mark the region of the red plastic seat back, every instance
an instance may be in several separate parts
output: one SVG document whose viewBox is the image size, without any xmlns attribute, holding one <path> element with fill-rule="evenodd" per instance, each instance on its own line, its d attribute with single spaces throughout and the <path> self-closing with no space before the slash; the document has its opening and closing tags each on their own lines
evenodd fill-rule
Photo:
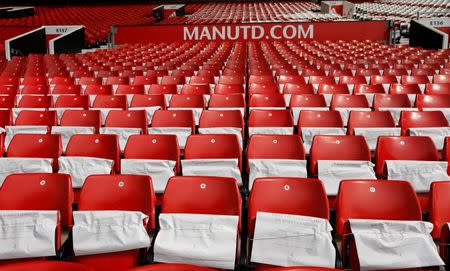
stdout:
<svg viewBox="0 0 450 271">
<path fill-rule="evenodd" d="M 314 94 L 314 88 L 312 84 L 300 84 L 286 83 L 283 89 L 283 93 L 286 94 Z"/>
<path fill-rule="evenodd" d="M 181 94 L 188 95 L 209 95 L 211 92 L 210 86 L 208 85 L 183 85 L 181 92 Z"/>
<path fill-rule="evenodd" d="M 192 95 L 176 94 L 171 96 L 169 107 L 177 108 L 205 108 L 205 103 L 203 95 L 196 95 L 194 94 Z"/>
<path fill-rule="evenodd" d="M 364 95 L 352 95 L 338 94 L 334 94 L 331 103 L 331 107 L 332 109 L 337 108 L 368 108 L 370 107 L 367 99 Z"/>
<path fill-rule="evenodd" d="M 94 127 L 97 132 L 100 129 L 102 121 L 101 120 L 101 112 L 97 110 L 65 110 L 61 118 L 60 123 L 61 126 L 83 126 Z"/>
<path fill-rule="evenodd" d="M 226 127 L 230 127 L 241 128 L 244 132 L 244 123 L 243 118 L 239 110 L 206 110 L 202 112 L 199 122 L 199 128 L 205 128 Z"/>
<path fill-rule="evenodd" d="M 426 127 L 446 127 L 449 125 L 447 120 L 444 114 L 440 111 L 428 111 L 412 112 L 404 111 L 401 116 L 400 122 L 402 129 L 402 134 L 405 135 L 407 134 L 407 130 L 411 128 Z"/>
<path fill-rule="evenodd" d="M 296 135 L 252 135 L 249 141 L 247 151 L 247 159 L 290 159 L 305 160 L 306 158 L 305 152 L 302 141 L 300 136 Z"/>
<path fill-rule="evenodd" d="M 0 108 L 8 108 L 6 109 L 13 108 L 15 106 L 16 98 L 16 96 L 0 96 Z"/>
<path fill-rule="evenodd" d="M 392 94 L 420 94 L 422 93 L 418 84 L 410 84 L 406 85 L 398 84 L 391 84 L 389 93 Z"/>
<path fill-rule="evenodd" d="M 353 93 L 356 94 L 368 94 L 377 93 L 384 94 L 385 92 L 383 85 L 379 84 L 375 85 L 359 84 L 356 84 L 354 87 Z"/>
<path fill-rule="evenodd" d="M 427 84 L 425 90 L 425 94 L 445 94 L 450 95 L 450 83 L 433 83 L 431 84 Z"/>
<path fill-rule="evenodd" d="M 48 173 L 26 173 L 22 174 L 16 174 L 8 175 L 5 180 L 0 191 L 0 210 L 56 210 L 60 211 L 61 217 L 61 222 L 63 226 L 68 227 L 73 224 L 72 215 L 73 192 L 70 175 L 66 174 Z"/>
<path fill-rule="evenodd" d="M 416 106 L 421 109 L 424 108 L 446 108 L 450 107 L 450 94 L 442 94 L 428 95 L 418 94 L 416 98 Z"/>
<path fill-rule="evenodd" d="M 0 127 L 5 128 L 3 127 L 12 125 L 13 121 L 12 116 L 12 112 L 9 110 L 0 110 Z"/>
<path fill-rule="evenodd" d="M 348 130 L 349 134 L 354 134 L 354 128 L 365 128 L 378 127 L 395 128 L 395 122 L 390 112 L 388 111 L 352 111 L 349 116 L 348 126 Z"/>
<path fill-rule="evenodd" d="M 78 204 L 78 210 L 82 211 L 91 210 L 110 210 L 133 211 L 139 211 L 149 216 L 149 228 L 154 228 L 155 224 L 155 197 L 151 180 L 149 176 L 135 175 L 115 175 L 104 174 L 100 175 L 92 175 L 86 178 L 85 182 L 81 190 L 80 197 Z"/>
<path fill-rule="evenodd" d="M 384 164 L 386 160 L 408 160 L 431 161 L 438 161 L 438 153 L 434 143 L 430 137 L 422 136 L 379 136 L 376 152 L 376 165 L 375 170 L 378 175 L 384 175 Z"/>
<path fill-rule="evenodd" d="M 57 99 L 55 103 L 55 107 L 64 108 L 71 108 L 71 107 L 75 108 L 79 108 L 88 109 L 89 107 L 89 96 L 81 95 L 62 95 L 57 98 Z"/>
<path fill-rule="evenodd" d="M 329 207 L 326 193 L 322 183 L 318 179 L 298 178 L 281 177 L 277 178 L 259 178 L 255 180 L 249 197 L 248 223 L 249 237 L 253 236 L 257 212 L 265 212 L 298 215 L 318 217 L 326 219 L 329 219 Z"/>
<path fill-rule="evenodd" d="M 339 81 L 340 84 L 356 84 L 354 85 L 361 84 L 366 84 L 367 82 L 364 76 L 362 75 L 350 76 L 342 75 L 344 76 L 340 76 Z"/>
<path fill-rule="evenodd" d="M 155 134 L 153 135 L 134 135 L 130 136 L 125 147 L 124 152 L 124 159 L 145 159 L 168 160 L 177 161 L 177 173 L 179 170 L 180 154 L 180 150 L 177 139 L 176 135 Z"/>
<path fill-rule="evenodd" d="M 411 107 L 411 104 L 407 94 L 402 94 L 394 95 L 388 94 L 376 94 L 374 95 L 373 106 L 376 111 L 380 108 L 388 108 Z"/>
<path fill-rule="evenodd" d="M 52 97 L 50 96 L 40 96 L 28 95 L 23 95 L 18 103 L 18 107 L 21 108 L 47 108 L 51 107 L 52 103 Z"/>
<path fill-rule="evenodd" d="M 119 85 L 116 90 L 115 94 L 118 95 L 126 95 L 137 94 L 141 94 L 141 95 L 145 94 L 145 89 L 143 85 Z"/>
<path fill-rule="evenodd" d="M 186 143 L 185 150 L 184 159 L 238 159 L 239 168 L 242 168 L 242 154 L 240 145 L 237 136 L 233 134 L 203 134 L 201 135 L 193 135 L 189 136 Z"/>
<path fill-rule="evenodd" d="M 443 182 L 433 182 L 431 185 L 431 197 L 430 220 L 434 226 L 432 234 L 433 238 L 439 238 L 442 227 L 444 225 L 450 221 L 450 199 L 449 195 L 450 191 L 450 181 Z"/>
<path fill-rule="evenodd" d="M 337 212 L 336 233 L 341 236 L 344 232 L 344 225 L 350 219 L 369 219 L 392 220 L 422 220 L 422 214 L 421 208 L 415 192 L 410 183 L 406 181 L 378 180 L 341 180 L 337 200 Z"/>
<path fill-rule="evenodd" d="M 113 95 L 112 85 L 87 85 L 84 91 L 84 94 L 87 95 Z"/>
<path fill-rule="evenodd" d="M 57 125 L 57 116 L 56 111 L 40 111 L 26 110 L 22 110 L 24 111 L 20 111 L 16 119 L 15 124 L 16 125 L 31 125 L 41 126 L 39 125 L 48 126 L 53 126 Z"/>
<path fill-rule="evenodd" d="M 278 93 L 274 93 L 276 94 L 255 94 L 251 95 L 249 103 L 250 108 L 251 107 L 286 107 L 286 104 L 283 95 Z"/>
<path fill-rule="evenodd" d="M 105 122 L 105 127 L 128 128 L 140 128 L 143 133 L 146 133 L 147 129 L 148 120 L 147 119 L 147 114 L 145 110 L 113 110 L 108 113 Z"/>
<path fill-rule="evenodd" d="M 320 111 L 308 110 L 304 110 L 300 112 L 299 118 L 298 127 L 302 128 L 303 127 L 334 127 L 343 128 L 344 126 L 342 118 L 340 112 L 332 110 L 333 111 Z"/>
<path fill-rule="evenodd" d="M 150 94 L 176 94 L 177 92 L 177 86 L 175 85 L 165 85 L 153 84 L 150 86 L 149 93 Z"/>
<path fill-rule="evenodd" d="M 60 270 L 69 271 L 93 271 L 95 270 L 87 266 L 75 263 L 59 261 L 27 261 L 23 262 L 20 262 L 1 266 L 0 269 L 2 271 L 27 271 L 31 270 L 36 271 L 62 271 Z"/>
<path fill-rule="evenodd" d="M 327 107 L 327 104 L 325 99 L 323 95 L 307 94 L 300 94 L 298 95 L 293 95 L 291 96 L 290 105 L 291 109 L 293 107 Z"/>
<path fill-rule="evenodd" d="M 114 160 L 114 169 L 116 172 L 120 172 L 120 151 L 118 139 L 118 135 L 106 134 L 97 134 L 93 135 L 87 134 L 74 134 L 70 139 L 67 145 L 66 150 L 66 156 L 78 156 L 93 157 Z"/>
<path fill-rule="evenodd" d="M 241 108 L 245 107 L 245 100 L 243 95 L 241 94 L 212 94 L 209 103 L 209 108 L 226 107 L 232 107 Z"/>
<path fill-rule="evenodd" d="M 152 123 L 152 127 L 190 127 L 195 132 L 195 122 L 193 112 L 190 110 L 156 110 L 153 116 Z"/>
<path fill-rule="evenodd" d="M 239 216 L 239 225 L 241 222 L 241 218 L 242 214 L 241 209 L 242 202 L 237 183 L 233 178 L 219 177 L 200 177 L 178 176 L 170 178 L 165 190 L 162 203 L 161 213 L 182 213 L 199 214 L 222 215 L 230 215 Z"/>
<path fill-rule="evenodd" d="M 99 95 L 95 97 L 93 104 L 94 109 L 95 108 L 117 108 L 126 109 L 127 107 L 127 99 L 125 95 Z"/>
<path fill-rule="evenodd" d="M 370 161 L 371 154 L 368 146 L 363 136 L 328 135 L 318 135 L 313 138 L 313 140 L 311 148 L 310 169 L 311 174 L 316 175 L 319 173 L 317 168 L 319 160 L 347 160 Z"/>
<path fill-rule="evenodd" d="M 165 104 L 166 106 L 164 95 L 160 94 L 152 94 L 148 95 L 140 94 L 134 94 L 129 107 L 149 107 L 158 106 L 162 109 L 165 109 Z"/>
<path fill-rule="evenodd" d="M 293 122 L 293 118 L 290 110 L 252 110 L 249 116 L 248 123 L 249 127 L 292 127 L 294 126 Z"/>
<path fill-rule="evenodd" d="M 321 84 L 319 85 L 318 94 L 350 94 L 350 92 L 347 85 L 341 84 L 335 84 L 331 83 L 329 84 Z"/>
</svg>

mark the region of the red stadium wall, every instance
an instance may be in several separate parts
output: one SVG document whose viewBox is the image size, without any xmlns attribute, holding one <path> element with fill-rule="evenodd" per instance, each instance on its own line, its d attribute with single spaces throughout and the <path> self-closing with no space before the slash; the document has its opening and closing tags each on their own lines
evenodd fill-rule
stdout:
<svg viewBox="0 0 450 271">
<path fill-rule="evenodd" d="M 32 26 L 2 26 L 4 27 L 0 27 L 0 43 L 4 45 L 4 41 L 11 38 L 27 32 L 37 28 L 38 27 Z"/>
<path fill-rule="evenodd" d="M 359 21 L 357 22 L 325 22 L 303 23 L 278 23 L 256 24 L 197 25 L 165 25 L 143 26 L 113 26 L 114 44 L 118 45 L 123 44 L 169 42 L 198 41 L 250 41 L 297 40 L 301 39 L 308 40 L 361 40 L 386 41 L 388 37 L 388 32 L 387 21 Z"/>
</svg>

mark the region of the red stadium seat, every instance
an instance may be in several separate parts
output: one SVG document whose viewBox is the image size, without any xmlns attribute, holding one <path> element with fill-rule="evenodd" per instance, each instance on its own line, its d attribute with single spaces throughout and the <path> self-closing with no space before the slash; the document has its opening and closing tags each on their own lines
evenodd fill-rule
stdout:
<svg viewBox="0 0 450 271">
<path fill-rule="evenodd" d="M 29 270 L 40 271 L 58 271 L 62 270 L 67 271 L 94 271 L 93 269 L 87 266 L 79 264 L 69 262 L 57 261 L 26 261 L 28 262 L 10 264 L 2 266 L 0 268 L 1 271 L 25 271 Z"/>
<path fill-rule="evenodd" d="M 337 210 L 336 214 L 337 218 L 336 229 L 337 234 L 343 237 L 342 244 L 342 259 L 345 266 L 350 266 L 359 270 L 359 263 L 355 243 L 350 231 L 349 219 L 370 219 L 393 220 L 407 220 L 420 221 L 422 218 L 422 212 L 416 195 L 412 187 L 408 182 L 402 181 L 362 180 L 343 180 L 340 184 L 339 192 L 337 200 Z"/>
<path fill-rule="evenodd" d="M 63 227 L 68 228 L 73 225 L 72 214 L 72 210 L 73 194 L 70 176 L 66 174 L 46 173 L 26 173 L 22 174 L 12 174 L 7 176 L 0 191 L 0 210 L 59 210 L 61 215 L 61 222 Z M 20 197 L 16 196 L 20 194 Z"/>
<path fill-rule="evenodd" d="M 66 110 L 63 114 L 60 121 L 60 126 L 77 126 L 94 127 L 96 132 L 98 132 L 101 126 L 102 122 L 101 115 L 100 111 L 94 110 Z"/>
<path fill-rule="evenodd" d="M 89 107 L 89 96 L 81 95 L 60 95 L 56 100 L 54 106 L 56 108 L 77 108 L 88 109 Z"/>
<path fill-rule="evenodd" d="M 294 126 L 292 115 L 290 110 L 260 110 L 255 109 L 250 112 L 248 121 L 249 135 L 265 133 L 274 134 L 293 134 L 293 130 Z"/>
<path fill-rule="evenodd" d="M 448 227 L 447 225 L 450 221 L 450 203 L 448 195 L 450 191 L 450 181 L 440 182 L 434 182 L 431 184 L 430 195 L 431 193 L 430 202 L 430 220 L 433 224 L 433 229 L 432 234 L 433 238 L 437 239 L 441 237 L 441 230 L 444 227 Z"/>
<path fill-rule="evenodd" d="M 412 128 L 427 127 L 448 127 L 449 125 L 447 120 L 444 114 L 440 111 L 425 111 L 421 112 L 403 112 L 400 121 L 402 129 L 402 135 L 408 135 L 408 129 Z"/>
<path fill-rule="evenodd" d="M 143 110 L 121 110 L 119 111 L 110 111 L 107 116 L 105 122 L 105 127 L 124 128 L 140 128 L 142 133 L 147 134 L 147 125 L 148 121 L 146 112 Z"/>
<path fill-rule="evenodd" d="M 298 95 L 293 95 L 291 98 L 290 102 L 290 106 L 291 108 L 296 107 L 327 107 L 326 101 L 323 95 L 305 94 L 300 94 Z"/>
<path fill-rule="evenodd" d="M 18 107 L 21 108 L 47 108 L 51 107 L 52 103 L 52 97 L 50 96 L 40 96 L 24 95 L 22 97 L 18 103 Z"/>
<path fill-rule="evenodd" d="M 250 96 L 249 103 L 250 108 L 272 108 L 276 107 L 285 108 L 286 106 L 285 101 L 283 95 L 282 95 L 278 93 L 273 93 L 275 94 L 254 94 Z"/>
<path fill-rule="evenodd" d="M 78 210 L 83 211 L 99 211 L 106 210 L 129 211 L 140 211 L 149 217 L 149 222 L 146 226 L 150 229 L 154 229 L 155 225 L 155 197 L 152 185 L 151 178 L 146 176 L 126 175 L 94 175 L 87 178 L 81 192 L 78 206 Z M 97 270 L 108 270 L 115 269 L 124 270 L 128 268 L 136 266 L 141 251 L 137 249 L 118 252 L 74 257 L 74 261 L 91 267 Z M 98 196 L 102 194 L 108 196 Z"/>
<path fill-rule="evenodd" d="M 22 110 L 24 111 L 20 111 L 15 121 L 15 125 L 39 126 L 49 126 L 49 127 L 57 125 L 57 116 L 55 111 L 40 111 L 26 110 Z"/>
</svg>

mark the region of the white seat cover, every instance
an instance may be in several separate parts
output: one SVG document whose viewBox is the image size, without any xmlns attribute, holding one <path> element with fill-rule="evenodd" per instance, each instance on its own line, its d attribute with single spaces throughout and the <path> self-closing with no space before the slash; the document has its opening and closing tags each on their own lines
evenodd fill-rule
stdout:
<svg viewBox="0 0 450 271">
<path fill-rule="evenodd" d="M 52 173 L 53 169 L 52 168 L 52 159 L 38 158 L 11 158 L 0 158 L 0 186 L 2 185 L 6 177 L 11 174 L 22 173 Z"/>
<path fill-rule="evenodd" d="M 314 217 L 294 215 L 257 212 L 251 257 L 251 262 L 280 266 L 316 266 L 334 268 L 336 255 L 335 249 L 332 243 L 333 240 L 331 234 L 332 228 L 329 222 L 325 219 Z"/>
<path fill-rule="evenodd" d="M 0 213 L 0 244 L 0 260 L 41 257 L 56 256 L 55 239 L 55 234 L 58 221 L 58 211 L 39 211 L 3 210 Z"/>
<path fill-rule="evenodd" d="M 184 149 L 185 147 L 188 136 L 191 135 L 191 131 L 192 129 L 188 127 L 155 127 L 151 128 L 148 128 L 148 134 L 172 134 L 177 136 L 178 141 L 180 149 Z"/>
<path fill-rule="evenodd" d="M 444 148 L 445 138 L 446 137 L 450 136 L 450 127 L 423 127 L 419 128 L 409 128 L 409 134 L 412 136 L 428 136 L 432 139 L 436 146 L 438 150 L 442 150 Z"/>
<path fill-rule="evenodd" d="M 59 173 L 66 173 L 71 175 L 72 179 L 72 184 L 73 188 L 81 188 L 83 185 L 85 180 L 89 175 L 100 174 L 109 174 L 111 173 L 114 162 L 113 160 L 99 158 L 87 157 L 70 157 L 67 156 L 58 158 L 59 168 Z"/>
<path fill-rule="evenodd" d="M 76 256 L 88 255 L 106 253 L 117 252 L 150 247 L 150 238 L 143 224 L 148 221 L 148 216 L 140 212 L 126 211 L 73 211 L 74 218 L 73 235 L 73 248 Z"/>
<path fill-rule="evenodd" d="M 96 110 L 100 111 L 102 119 L 102 125 L 105 125 L 106 118 L 110 111 L 115 111 L 113 110 L 119 111 L 124 109 L 118 108 L 90 108 L 90 110 Z"/>
<path fill-rule="evenodd" d="M 354 179 L 370 179 L 372 180 L 377 179 L 374 170 L 373 171 L 374 164 L 368 161 L 335 160 L 318 160 L 318 177 L 323 183 L 325 187 L 328 196 L 333 196 L 337 195 L 338 190 L 341 180 Z"/>
<path fill-rule="evenodd" d="M 450 123 L 450 108 L 424 108 L 421 110 L 426 111 L 441 111 L 445 116 L 449 123 Z"/>
<path fill-rule="evenodd" d="M 214 127 L 212 128 L 199 128 L 198 130 L 199 134 L 233 134 L 237 135 L 239 143 L 241 147 L 241 150 L 243 147 L 242 130 L 241 128 L 233 127 Z"/>
<path fill-rule="evenodd" d="M 145 110 L 147 115 L 148 123 L 150 125 L 152 121 L 154 113 L 158 110 L 162 109 L 161 108 L 160 106 L 153 106 L 151 107 L 129 107 L 128 110 Z"/>
<path fill-rule="evenodd" d="M 156 193 L 163 193 L 168 182 L 169 178 L 175 175 L 174 170 L 175 172 L 176 161 L 169 160 L 135 159 L 121 159 L 121 174 L 128 174 L 145 175 L 151 177 L 153 186 Z"/>
<path fill-rule="evenodd" d="M 429 192 L 431 182 L 437 181 L 441 181 L 450 180 L 450 176 L 448 176 L 447 171 L 447 162 L 431 161 L 423 161 L 401 160 L 386 160 L 387 174 L 389 180 L 406 180 L 410 182 L 414 188 L 416 192 Z"/>
<path fill-rule="evenodd" d="M 327 107 L 294 107 L 292 108 L 291 108 L 294 120 L 294 125 L 298 125 L 298 122 L 301 110 L 302 111 L 308 110 L 313 111 L 329 111 L 329 108 Z"/>
<path fill-rule="evenodd" d="M 59 134 L 61 135 L 63 150 L 65 153 L 67 145 L 72 135 L 77 134 L 94 134 L 94 127 L 73 126 L 53 126 L 51 129 L 51 133 L 54 134 Z"/>
<path fill-rule="evenodd" d="M 346 126 L 348 125 L 348 121 L 350 114 L 351 111 L 371 111 L 371 108 L 335 108 L 336 111 L 339 111 L 344 124 L 344 126 Z"/>
<path fill-rule="evenodd" d="M 374 127 L 373 127 L 369 127 L 371 128 L 354 128 L 354 134 L 357 135 L 363 135 L 371 151 L 373 151 L 376 149 L 378 137 L 381 136 L 400 136 L 401 134 L 401 129 L 399 128 Z"/>
<path fill-rule="evenodd" d="M 137 135 L 141 134 L 142 129 L 138 128 L 125 128 L 119 127 L 121 128 L 115 127 L 104 127 L 100 128 L 100 134 L 110 134 L 117 135 L 119 140 L 119 144 L 121 152 L 125 151 L 124 150 L 129 137 L 132 135 Z"/>
<path fill-rule="evenodd" d="M 234 269 L 236 256 L 237 232 L 239 216 L 212 215 L 192 214 L 171 214 L 163 213 L 159 215 L 160 230 L 156 238 L 154 250 L 154 260 L 157 262 L 192 264 L 214 268 L 229 269 Z"/>
<path fill-rule="evenodd" d="M 346 135 L 346 129 L 344 128 L 328 127 L 302 127 L 301 130 L 303 143 L 306 154 L 309 154 L 314 136 L 319 135 Z"/>
<path fill-rule="evenodd" d="M 182 168 L 182 174 L 185 176 L 210 176 L 231 177 L 235 179 L 240 186 L 242 185 L 242 181 L 241 174 L 240 170 L 238 166 L 238 159 L 187 159 L 185 160 L 181 160 Z"/>
<path fill-rule="evenodd" d="M 292 135 L 294 132 L 294 127 L 249 127 L 249 138 L 251 135 L 260 134 L 268 134 L 287 135 Z"/>
<path fill-rule="evenodd" d="M 19 125 L 15 125 L 17 126 L 5 126 L 5 130 L 6 134 L 4 139 L 5 149 L 7 149 L 14 135 L 19 134 L 46 134 L 48 130 L 48 126 L 29 126 L 23 125 L 25 126 Z"/>
<path fill-rule="evenodd" d="M 254 182 L 256 178 L 271 177 L 307 177 L 306 160 L 282 159 L 248 159 L 250 169 L 249 176 L 249 189 L 251 190 Z"/>
<path fill-rule="evenodd" d="M 173 108 L 167 108 L 170 110 L 191 110 L 193 112 L 195 121 L 195 125 L 199 126 L 199 121 L 201 114 L 203 110 L 203 108 L 183 108 L 175 107 L 177 108 L 171 107 Z"/>
<path fill-rule="evenodd" d="M 389 111 L 394 119 L 396 125 L 399 125 L 399 121 L 401 116 L 401 112 L 404 111 L 418 111 L 418 108 L 409 108 L 405 107 L 403 108 L 380 108 L 377 110 L 382 111 Z"/>
<path fill-rule="evenodd" d="M 352 234 L 355 240 L 361 270 L 375 270 L 413 268 L 431 266 L 439 266 L 444 264 L 437 252 L 436 246 L 430 234 L 433 228 L 432 224 L 428 222 L 416 221 L 376 220 L 350 219 L 350 223 Z"/>
</svg>

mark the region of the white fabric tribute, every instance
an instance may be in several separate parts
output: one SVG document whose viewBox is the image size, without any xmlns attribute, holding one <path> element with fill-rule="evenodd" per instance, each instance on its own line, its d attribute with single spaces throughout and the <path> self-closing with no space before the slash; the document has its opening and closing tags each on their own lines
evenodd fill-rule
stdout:
<svg viewBox="0 0 450 271">
<path fill-rule="evenodd" d="M 448 176 L 447 171 L 448 162 L 430 161 L 422 161 L 400 160 L 386 160 L 387 174 L 389 180 L 406 180 L 410 182 L 414 188 L 416 192 L 429 192 L 430 188 L 430 184 L 435 181 L 441 181 L 450 180 L 450 176 Z"/>
<path fill-rule="evenodd" d="M 58 126 L 60 123 L 61 119 L 63 115 L 66 110 L 84 110 L 84 108 L 63 108 L 57 107 L 59 108 L 49 108 L 49 111 L 56 111 L 57 116 L 58 120 Z"/>
<path fill-rule="evenodd" d="M 354 237 L 360 265 L 362 270 L 373 270 L 413 268 L 431 266 L 439 266 L 444 264 L 437 252 L 436 246 L 430 234 L 433 228 L 432 224 L 428 222 L 416 221 L 372 220 L 356 219 L 350 219 L 351 230 Z"/>
<path fill-rule="evenodd" d="M 438 150 L 442 150 L 444 147 L 445 137 L 446 137 L 450 136 L 450 127 L 423 127 L 419 128 L 409 128 L 409 134 L 412 136 L 428 136 L 432 139 L 436 146 Z"/>
<path fill-rule="evenodd" d="M 14 135 L 19 134 L 46 134 L 48 130 L 48 126 L 26 126 L 18 125 L 16 126 L 5 126 L 5 131 L 6 133 L 4 141 L 5 147 L 7 149 Z"/>
<path fill-rule="evenodd" d="M 373 151 L 376 149 L 378 137 L 381 136 L 400 136 L 401 134 L 401 129 L 399 128 L 374 127 L 371 127 L 367 128 L 354 128 L 354 134 L 357 135 L 363 135 L 371 151 Z"/>
<path fill-rule="evenodd" d="M 192 264 L 214 268 L 229 269 L 234 269 L 235 265 L 237 238 L 238 216 L 211 215 L 191 214 L 169 214 L 163 213 L 159 215 L 160 230 L 156 238 L 154 250 L 154 260 L 157 262 Z"/>
<path fill-rule="evenodd" d="M 53 169 L 52 168 L 52 159 L 38 158 L 0 158 L 0 186 L 2 185 L 6 177 L 11 174 L 22 173 L 52 173 Z"/>
<path fill-rule="evenodd" d="M 251 135 L 258 134 L 268 134 L 287 135 L 292 135 L 294 132 L 294 128 L 292 127 L 249 127 L 249 138 Z"/>
<path fill-rule="evenodd" d="M 319 135 L 346 135 L 346 129 L 344 128 L 328 127 L 302 127 L 301 130 L 302 138 L 304 147 L 306 154 L 309 154 L 314 136 Z"/>
<path fill-rule="evenodd" d="M 307 177 L 306 160 L 282 159 L 248 159 L 250 172 L 249 175 L 249 189 L 251 190 L 254 182 L 256 178 L 271 177 Z"/>
<path fill-rule="evenodd" d="M 32 211 L 6 210 L 0 212 L 0 260 L 41 257 L 56 256 L 55 239 L 55 233 L 58 222 L 58 211 Z"/>
<path fill-rule="evenodd" d="M 53 126 L 51 130 L 52 135 L 53 134 L 60 134 L 61 136 L 63 149 L 65 153 L 67 145 L 72 135 L 79 134 L 94 134 L 95 130 L 94 127 L 73 126 Z"/>
<path fill-rule="evenodd" d="M 327 195 L 333 196 L 337 195 L 339 187 L 341 180 L 354 179 L 370 179 L 372 180 L 377 179 L 374 170 L 373 171 L 374 164 L 368 161 L 335 160 L 318 160 L 318 177 L 323 183 L 326 189 Z"/>
<path fill-rule="evenodd" d="M 182 172 L 183 176 L 211 176 L 230 177 L 235 179 L 240 186 L 242 185 L 242 181 L 241 174 L 240 170 L 238 166 L 238 159 L 188 159 L 186 160 L 181 160 L 182 168 Z"/>
<path fill-rule="evenodd" d="M 178 141 L 180 149 L 184 149 L 186 144 L 187 138 L 191 135 L 191 131 L 192 129 L 188 127 L 155 127 L 151 128 L 148 128 L 148 134 L 173 134 L 177 136 Z"/>
<path fill-rule="evenodd" d="M 73 235 L 73 248 L 76 256 L 116 252 L 131 250 L 150 247 L 150 238 L 145 228 L 144 223 L 148 220 L 148 216 L 140 212 L 126 211 L 73 211 L 74 218 Z"/>
<path fill-rule="evenodd" d="M 100 128 L 100 134 L 110 134 L 117 135 L 119 140 L 119 144 L 122 154 L 124 150 L 129 137 L 132 135 L 137 135 L 141 134 L 141 129 L 139 128 L 128 128 L 108 127 L 104 127 Z"/>
<path fill-rule="evenodd" d="M 131 174 L 151 176 L 154 189 L 155 193 L 163 193 L 168 182 L 169 178 L 175 175 L 174 170 L 175 172 L 176 161 L 168 160 L 134 159 L 121 159 L 121 174 Z"/>
<path fill-rule="evenodd" d="M 257 212 L 254 238 L 251 257 L 252 262 L 286 267 L 291 266 L 316 266 L 334 268 L 336 255 L 335 249 L 332 243 L 332 238 L 331 234 L 332 228 L 329 222 L 325 219 L 314 217 L 294 215 Z"/>
<path fill-rule="evenodd" d="M 123 110 L 120 108 L 90 108 L 90 110 L 96 110 L 100 111 L 102 120 L 102 125 L 105 125 L 106 118 L 110 111 L 116 110 L 118 111 Z"/>
<path fill-rule="evenodd" d="M 85 180 L 89 175 L 100 174 L 109 174 L 111 173 L 114 162 L 113 160 L 99 158 L 87 157 L 70 157 L 66 156 L 58 158 L 59 166 L 59 173 L 66 173 L 72 175 L 72 184 L 73 188 L 81 188 L 83 185 Z"/>
<path fill-rule="evenodd" d="M 21 111 L 41 111 L 43 112 L 47 110 L 46 108 L 13 108 L 11 109 L 13 117 L 13 122 L 15 123 L 17 117 Z M 18 101 L 17 102 L 18 104 Z"/>
</svg>

